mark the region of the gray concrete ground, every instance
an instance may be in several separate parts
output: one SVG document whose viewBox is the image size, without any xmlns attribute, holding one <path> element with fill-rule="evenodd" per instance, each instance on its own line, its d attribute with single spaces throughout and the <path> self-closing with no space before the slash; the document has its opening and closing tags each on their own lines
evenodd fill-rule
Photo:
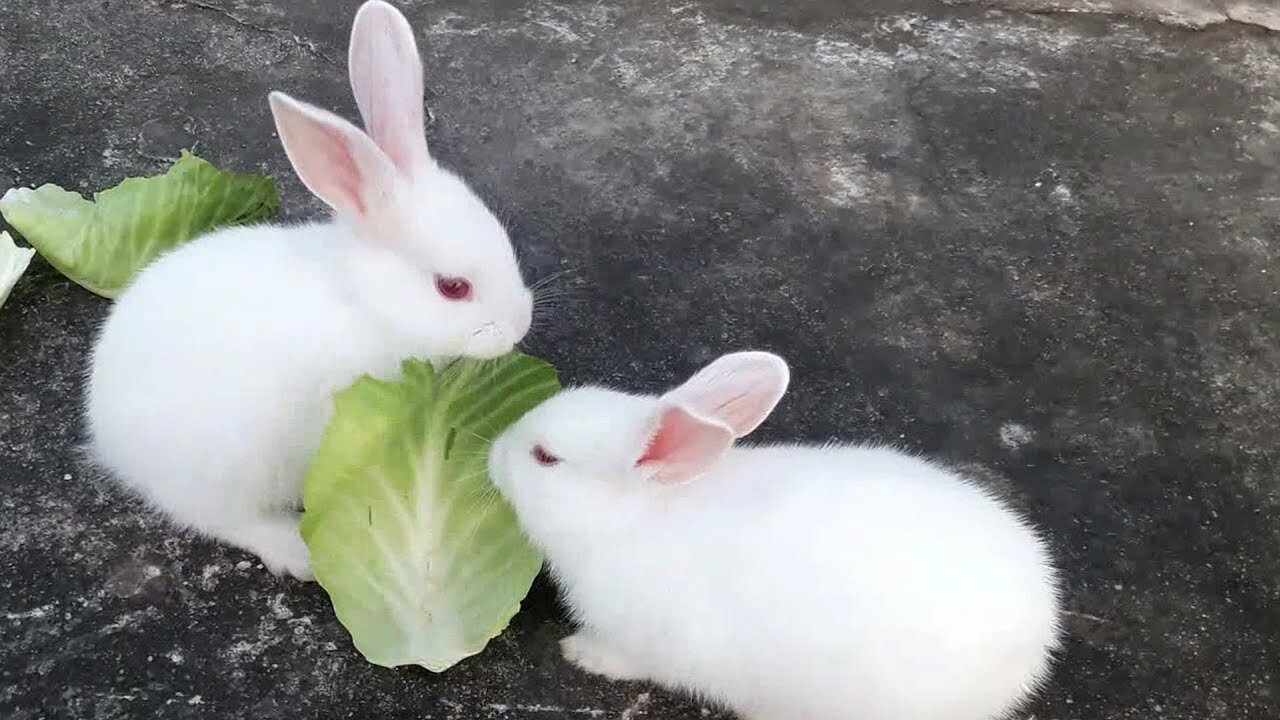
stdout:
<svg viewBox="0 0 1280 720">
<path fill-rule="evenodd" d="M 722 351 L 753 346 L 780 351 L 795 364 L 794 388 L 761 437 L 885 441 L 998 470 L 1048 532 L 1068 578 L 1071 637 L 1046 696 L 1024 715 L 1041 720 L 1280 718 L 1280 440 L 1280 34 L 1272 0 L 1009 0 L 1015 11 L 963 0 L 601 1 L 404 0 L 426 55 L 433 147 L 508 216 L 532 276 L 576 267 L 575 295 L 532 340 L 569 382 L 605 381 L 656 390 Z M 369 667 L 352 648 L 317 587 L 272 579 L 243 554 L 177 534 L 77 462 L 79 385 L 94 328 L 107 307 L 37 260 L 0 315 L 0 718 L 704 718 L 699 705 L 639 685 L 605 684 L 568 668 L 553 642 L 567 629 L 548 586 L 541 582 L 511 631 L 446 675 Z M 291 217 L 317 214 L 273 139 L 265 92 L 282 88 L 354 117 L 342 61 L 354 0 L 5 0 L 0 18 L 0 188 L 51 181 L 91 189 L 157 170 L 184 145 L 227 167 L 276 175 Z"/>
</svg>

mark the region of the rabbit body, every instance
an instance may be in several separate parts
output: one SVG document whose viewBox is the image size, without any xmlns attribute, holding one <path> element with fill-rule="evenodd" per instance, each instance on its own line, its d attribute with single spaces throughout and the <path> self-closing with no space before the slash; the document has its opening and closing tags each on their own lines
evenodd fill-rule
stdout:
<svg viewBox="0 0 1280 720">
<path fill-rule="evenodd" d="M 886 448 L 768 448 L 732 450 L 715 470 L 694 483 L 659 494 L 626 535 L 546 549 L 586 637 L 600 637 L 624 673 L 728 702 L 753 717 L 823 720 L 975 720 L 995 716 L 1036 684 L 1047 668 L 1055 627 L 1056 600 L 1046 552 L 1032 531 L 992 497 L 941 468 Z"/>
<path fill-rule="evenodd" d="M 362 375 L 393 376 L 404 359 L 490 358 L 509 352 L 529 329 L 533 304 L 505 229 L 461 178 L 434 162 L 423 134 L 423 71 L 411 28 L 401 13 L 380 0 L 370 0 L 355 15 L 350 56 L 351 82 L 368 133 L 330 113 L 276 92 L 269 99 L 280 139 L 300 180 L 333 210 L 333 220 L 294 226 L 261 225 L 220 230 L 194 240 L 158 258 L 141 271 L 115 303 L 94 348 L 88 382 L 86 412 L 92 458 L 177 523 L 257 554 L 272 571 L 310 579 L 309 556 L 299 532 L 302 480 L 331 413 L 333 394 Z"/>
<path fill-rule="evenodd" d="M 1032 527 L 993 495 L 943 466 L 885 447 L 733 447 L 702 444 L 712 461 L 676 478 L 654 476 L 655 466 L 677 456 L 685 464 L 699 450 L 683 440 L 702 431 L 685 422 L 716 424 L 721 400 L 683 397 L 644 398 L 589 387 L 564 392 L 530 412 L 495 443 L 491 464 L 498 487 L 511 500 L 528 535 L 543 549 L 579 631 L 561 644 L 566 657 L 585 669 L 618 679 L 651 680 L 727 706 L 749 720 L 979 720 L 1001 716 L 1023 703 L 1046 676 L 1058 638 L 1058 584 L 1047 547 Z M 678 422 L 663 417 L 668 408 L 682 406 L 696 411 Z M 744 435 L 757 421 L 722 423 Z"/>
<path fill-rule="evenodd" d="M 298 531 L 302 478 L 331 412 L 332 395 L 362 374 L 393 376 L 401 360 L 423 349 L 370 321 L 369 313 L 349 300 L 343 285 L 371 281 L 351 275 L 346 260 L 366 251 L 343 227 L 318 223 L 292 227 L 235 228 L 211 234 L 155 260 L 118 300 L 103 329 L 93 355 L 87 417 L 95 460 L 179 522 L 255 552 L 275 571 L 307 576 L 307 552 Z"/>
</svg>

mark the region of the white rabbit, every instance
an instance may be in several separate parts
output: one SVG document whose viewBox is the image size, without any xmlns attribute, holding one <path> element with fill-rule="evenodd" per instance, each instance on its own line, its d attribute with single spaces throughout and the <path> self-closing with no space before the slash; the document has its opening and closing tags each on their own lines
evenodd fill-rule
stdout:
<svg viewBox="0 0 1280 720">
<path fill-rule="evenodd" d="M 535 408 L 499 437 L 490 451 L 494 483 L 512 503 L 527 534 L 544 552 L 580 631 L 562 642 L 563 655 L 582 669 L 616 679 L 649 680 L 726 706 L 750 720 L 977 720 L 1001 716 L 1023 703 L 1046 677 L 1059 636 L 1058 580 L 1045 544 L 1030 525 L 989 493 L 940 465 L 884 447 L 732 447 L 771 412 L 790 380 L 786 364 L 774 354 L 750 352 L 725 355 L 663 397 L 643 397 L 592 387 L 568 389 Z"/>
<path fill-rule="evenodd" d="M 244 227 L 213 232 L 159 258 L 141 272 L 114 305 L 94 349 L 86 393 L 91 457 L 181 525 L 256 554 L 271 571 L 310 579 L 309 554 L 299 533 L 301 481 L 331 412 L 331 395 L 365 373 L 392 377 L 404 358 L 494 357 L 509 352 L 530 328 L 532 304 L 506 231 L 464 181 L 432 160 L 424 136 L 422 67 L 411 27 L 391 5 L 376 1 L 363 4 L 354 21 L 350 49 L 351 82 L 368 134 L 333 114 L 274 92 L 269 101 L 284 149 L 302 182 L 335 212 L 331 221 L 289 226 Z"/>
</svg>

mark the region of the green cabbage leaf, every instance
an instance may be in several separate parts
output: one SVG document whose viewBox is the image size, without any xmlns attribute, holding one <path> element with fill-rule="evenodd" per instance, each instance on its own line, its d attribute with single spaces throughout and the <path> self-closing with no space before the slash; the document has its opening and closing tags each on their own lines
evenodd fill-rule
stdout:
<svg viewBox="0 0 1280 720">
<path fill-rule="evenodd" d="M 400 378 L 388 381 L 365 376 L 335 396 L 334 413 L 305 480 L 302 535 L 310 550 L 313 569 L 358 650 L 372 663 L 383 666 L 419 665 L 437 673 L 480 651 L 505 628 L 519 608 L 541 566 L 542 557 L 523 535 L 512 509 L 491 484 L 486 464 L 491 440 L 531 408 L 560 390 L 556 370 L 538 359 L 515 353 L 493 361 L 459 360 L 438 371 L 426 362 L 405 361 Z"/>
<path fill-rule="evenodd" d="M 225 172 L 184 150 L 179 160 L 162 176 L 127 179 L 117 186 L 95 194 L 91 202 L 77 193 L 49 183 L 37 188 L 12 188 L 0 200 L 0 215 L 59 271 L 81 286 L 103 297 L 114 298 L 145 265 L 162 253 L 219 227 L 267 221 L 278 216 L 281 200 L 273 179 Z"/>
</svg>

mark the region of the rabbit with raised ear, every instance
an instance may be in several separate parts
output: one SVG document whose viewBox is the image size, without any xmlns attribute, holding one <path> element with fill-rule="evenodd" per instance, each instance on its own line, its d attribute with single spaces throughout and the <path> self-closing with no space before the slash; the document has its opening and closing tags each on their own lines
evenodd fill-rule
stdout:
<svg viewBox="0 0 1280 720">
<path fill-rule="evenodd" d="M 408 21 L 390 5 L 375 1 L 361 6 L 353 25 L 350 54 L 351 81 L 368 134 L 333 114 L 276 92 L 269 101 L 284 149 L 302 182 L 334 211 L 330 221 L 288 226 L 239 227 L 211 233 L 160 257 L 142 271 L 115 303 L 94 348 L 87 390 L 87 418 L 92 458 L 179 524 L 254 553 L 274 572 L 310 578 L 309 557 L 298 530 L 301 481 L 331 412 L 332 394 L 362 374 L 395 375 L 403 358 L 494 357 L 511 351 L 530 326 L 532 302 L 506 231 L 464 181 L 432 160 L 424 136 L 422 66 Z"/>
<path fill-rule="evenodd" d="M 1045 679 L 1059 638 L 1058 580 L 1045 544 L 1028 522 L 979 486 L 938 464 L 885 447 L 783 445 L 747 448 L 733 444 L 763 421 L 784 393 L 789 377 L 786 363 L 770 353 L 748 352 L 724 356 L 663 397 L 644 397 L 592 387 L 568 389 L 529 412 L 494 442 L 489 463 L 497 487 L 512 503 L 527 534 L 543 550 L 579 630 L 561 643 L 565 657 L 583 669 L 617 679 L 648 680 L 727 706 L 749 720 L 980 720 L 999 717 L 1022 704 Z"/>
</svg>

